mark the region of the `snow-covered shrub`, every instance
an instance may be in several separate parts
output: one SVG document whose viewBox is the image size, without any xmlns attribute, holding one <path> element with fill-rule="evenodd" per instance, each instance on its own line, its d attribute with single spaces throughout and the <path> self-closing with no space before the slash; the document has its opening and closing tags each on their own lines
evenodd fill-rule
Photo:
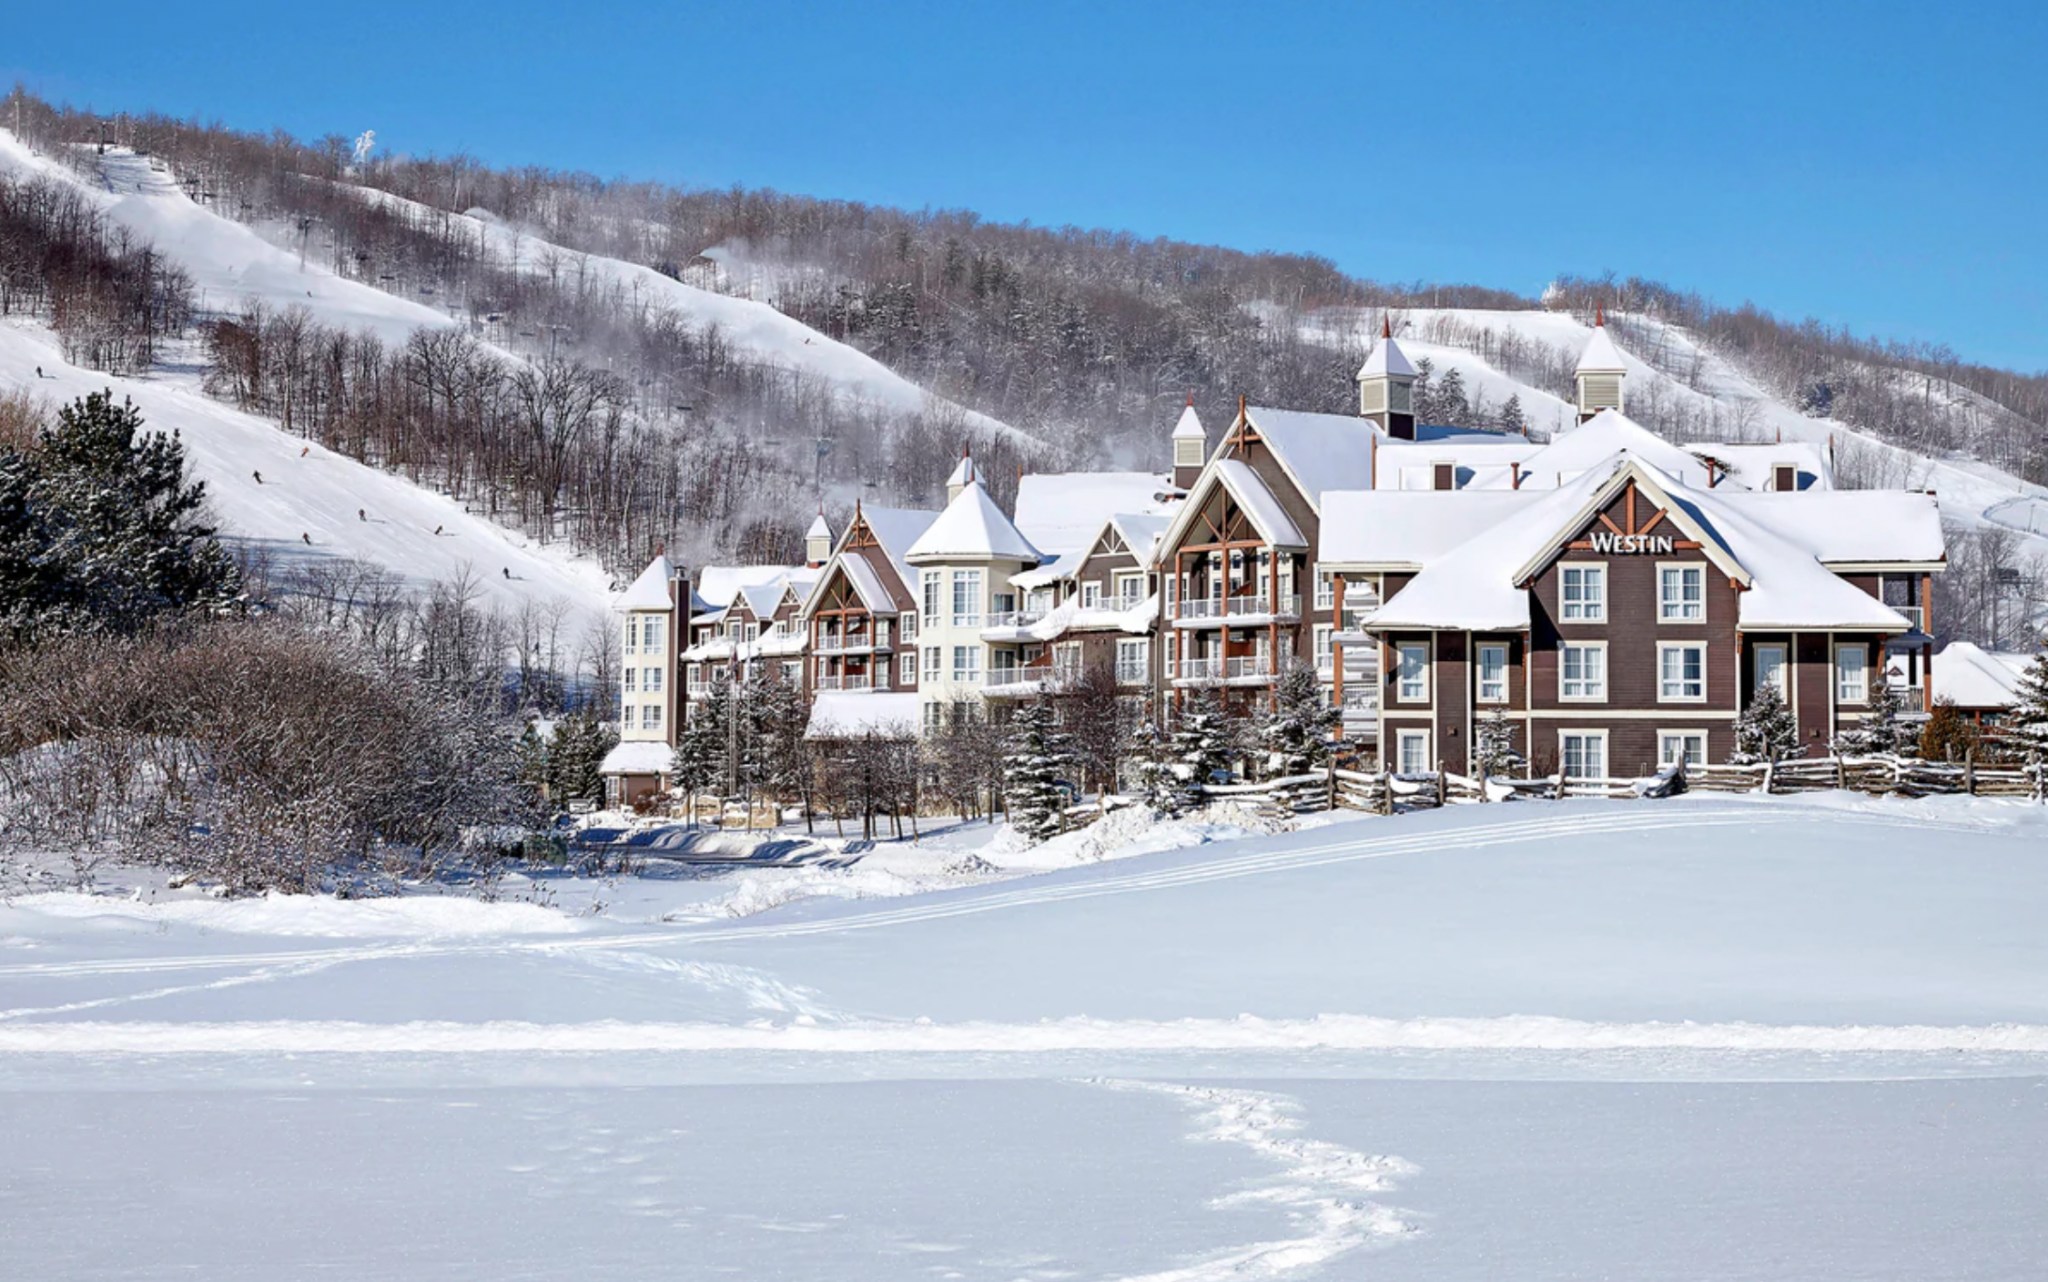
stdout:
<svg viewBox="0 0 2048 1282">
<path fill-rule="evenodd" d="M 1734 724 L 1734 746 L 1729 758 L 1729 763 L 1740 765 L 1771 764 L 1800 757 L 1804 751 L 1796 718 L 1774 683 L 1765 683 L 1754 695 Z"/>
</svg>

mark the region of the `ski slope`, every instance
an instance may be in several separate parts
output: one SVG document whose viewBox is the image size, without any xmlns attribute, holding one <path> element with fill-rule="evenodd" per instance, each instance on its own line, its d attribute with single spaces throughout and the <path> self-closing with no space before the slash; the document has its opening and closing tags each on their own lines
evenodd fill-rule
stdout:
<svg viewBox="0 0 2048 1282">
<path fill-rule="evenodd" d="M 47 327 L 17 318 L 0 323 L 0 387 L 25 389 L 56 406 L 101 389 L 134 400 L 152 429 L 178 432 L 195 475 L 205 482 L 216 518 L 229 541 L 267 554 L 279 568 L 340 557 L 383 564 L 417 589 L 469 573 L 486 601 L 508 611 L 560 602 L 569 611 L 569 636 L 606 613 L 612 581 L 597 564 L 470 514 L 455 500 L 285 433 L 271 421 L 238 411 L 202 393 L 196 361 L 168 366 L 136 379 L 69 366 Z M 42 175 L 87 190 L 109 217 L 155 244 L 188 271 L 208 307 L 226 310 L 252 298 L 272 307 L 302 306 L 325 323 L 368 329 L 395 343 L 422 325 L 449 325 L 446 315 L 338 277 L 198 205 L 144 158 L 117 151 L 102 159 L 98 187 L 0 133 L 0 173 Z"/>
<path fill-rule="evenodd" d="M 251 1280 L 324 1270 L 387 1277 L 611 1277 L 671 1264 L 685 1276 L 1039 1279 L 1532 1278 L 1696 1276 L 2009 1279 L 2048 1250 L 2048 1170 L 2048 943 L 2039 932 L 2048 813 L 2022 803 L 1821 797 L 1480 805 L 1166 850 L 1004 880 L 963 865 L 952 886 L 886 899 L 810 897 L 736 921 L 693 911 L 712 888 L 701 880 L 536 883 L 499 901 L 211 901 L 144 876 L 97 896 L 41 893 L 0 903 L 0 1115 L 15 1161 L 0 1183 L 0 1270 L 12 1277 L 184 1272 Z M 216 1210 L 202 1217 L 146 1192 L 166 1180 Z"/>
</svg>

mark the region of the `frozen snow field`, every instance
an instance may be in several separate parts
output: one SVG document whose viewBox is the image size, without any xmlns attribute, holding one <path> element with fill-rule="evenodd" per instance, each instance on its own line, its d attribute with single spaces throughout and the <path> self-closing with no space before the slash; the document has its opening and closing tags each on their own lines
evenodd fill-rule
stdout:
<svg viewBox="0 0 2048 1282">
<path fill-rule="evenodd" d="M 0 909 L 0 1277 L 1063 1278 L 2033 1278 L 2048 1264 L 2048 1022 L 2048 811 L 1950 798 L 1913 803 L 1829 797 L 1471 807 L 1174 848 L 1173 824 L 1150 835 L 1153 851 L 1028 876 L 907 879 L 789 870 L 792 901 L 742 918 L 700 910 L 746 874 L 672 886 L 622 884 L 541 902 L 275 900 L 233 904 L 167 894 L 21 896 Z"/>
</svg>

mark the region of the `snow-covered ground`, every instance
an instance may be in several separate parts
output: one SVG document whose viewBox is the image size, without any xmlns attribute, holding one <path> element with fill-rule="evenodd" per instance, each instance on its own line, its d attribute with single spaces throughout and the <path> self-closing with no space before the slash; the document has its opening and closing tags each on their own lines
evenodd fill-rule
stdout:
<svg viewBox="0 0 2048 1282">
<path fill-rule="evenodd" d="M 2045 1255 L 2048 1139 L 2048 812 L 2018 803 L 1823 797 L 1492 805 L 1254 835 L 1228 825 L 1124 819 L 1125 833 L 1026 852 L 980 824 L 805 866 L 499 885 L 500 899 L 220 901 L 169 891 L 21 896 L 0 909 L 0 1275 L 12 1276 L 620 1276 L 967 1278 L 2023 1277 Z"/>
</svg>

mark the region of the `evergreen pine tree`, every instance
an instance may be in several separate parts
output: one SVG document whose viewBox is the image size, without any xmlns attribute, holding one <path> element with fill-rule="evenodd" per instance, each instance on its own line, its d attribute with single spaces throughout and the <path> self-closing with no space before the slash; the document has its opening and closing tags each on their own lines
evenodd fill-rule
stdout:
<svg viewBox="0 0 2048 1282">
<path fill-rule="evenodd" d="M 729 731 L 734 709 L 733 682 L 722 668 L 712 674 L 706 698 L 691 705 L 683 730 L 679 731 L 671 772 L 674 786 L 684 792 L 694 817 L 694 799 L 702 794 L 723 795 L 729 779 Z"/>
<path fill-rule="evenodd" d="M 1124 773 L 1128 783 L 1152 809 L 1166 815 L 1176 815 L 1185 807 L 1188 797 L 1186 789 L 1173 767 L 1168 736 L 1163 733 L 1156 718 L 1149 710 L 1132 729 Z"/>
<path fill-rule="evenodd" d="M 1214 689 L 1205 688 L 1195 691 L 1176 717 L 1170 741 L 1170 756 L 1175 774 L 1190 793 L 1216 780 L 1217 776 L 1226 772 L 1240 750 L 1240 728 Z"/>
<path fill-rule="evenodd" d="M 1525 758 L 1514 746 L 1516 727 L 1503 707 L 1495 706 L 1479 719 L 1475 741 L 1475 757 L 1482 780 L 1511 773 L 1526 765 Z"/>
<path fill-rule="evenodd" d="M 548 750 L 547 767 L 551 800 L 558 804 L 581 800 L 597 801 L 603 797 L 603 780 L 600 770 L 604 757 L 617 744 L 617 733 L 609 720 L 598 718 L 590 708 L 584 708 L 557 722 Z"/>
<path fill-rule="evenodd" d="M 2003 735 L 2009 746 L 2025 761 L 2031 764 L 2048 761 L 2048 649 L 2043 649 L 2024 670 L 2016 687 L 2014 705 L 2003 723 Z"/>
<path fill-rule="evenodd" d="M 44 632 L 85 631 L 132 632 L 158 613 L 225 608 L 240 592 L 240 574 L 203 519 L 204 486 L 187 480 L 182 445 L 175 436 L 142 432 L 142 415 L 131 403 L 114 404 L 109 393 L 96 393 L 60 410 L 56 426 L 45 429 L 32 452 L 0 451 L 0 633 L 22 641 Z"/>
<path fill-rule="evenodd" d="M 1518 393 L 1510 396 L 1502 409 L 1500 417 L 1500 426 L 1505 430 L 1517 433 L 1526 432 L 1526 420 L 1520 403 Z"/>
<path fill-rule="evenodd" d="M 559 800 L 552 793 L 548 767 L 548 746 L 537 730 L 537 722 L 528 719 L 523 726 L 518 747 L 518 781 L 521 788 L 530 796 L 537 799 L 546 794 L 552 800 Z"/>
<path fill-rule="evenodd" d="M 1459 370 L 1453 368 L 1446 372 L 1434 396 L 1434 415 L 1430 421 L 1436 424 L 1456 426 L 1467 426 L 1472 416 L 1472 411 L 1467 399 L 1462 376 Z"/>
<path fill-rule="evenodd" d="M 1342 719 L 1341 709 L 1331 704 L 1312 666 L 1298 662 L 1286 670 L 1275 685 L 1272 709 L 1260 718 L 1258 733 L 1267 754 L 1267 772 L 1276 777 L 1299 775 L 1319 768 L 1332 748 L 1331 732 Z"/>
<path fill-rule="evenodd" d="M 797 683 L 772 677 L 763 688 L 758 716 L 759 762 L 758 786 L 776 799 L 778 806 L 808 795 L 809 751 L 805 738 L 809 722 L 809 704 Z"/>
<path fill-rule="evenodd" d="M 1835 736 L 1831 743 L 1832 752 L 1844 756 L 1873 755 L 1910 755 L 1919 745 L 1919 735 L 1905 719 L 1905 702 L 1898 688 L 1880 674 L 1876 687 L 1871 691 L 1867 713 L 1861 721 L 1850 725 Z"/>
<path fill-rule="evenodd" d="M 1981 738 L 1976 727 L 1948 697 L 1937 699 L 1929 720 L 1922 729 L 1919 744 L 1920 755 L 1934 762 L 1963 761 L 1981 750 Z"/>
<path fill-rule="evenodd" d="M 1412 387 L 1412 404 L 1414 417 L 1418 424 L 1437 424 L 1442 422 L 1437 412 L 1437 398 L 1433 362 L 1425 356 L 1415 362 L 1416 377 Z"/>
<path fill-rule="evenodd" d="M 1017 710 L 1010 723 L 1003 763 L 1004 791 L 1010 823 L 1033 840 L 1043 840 L 1058 832 L 1066 802 L 1064 790 L 1059 786 L 1073 760 L 1069 737 L 1056 726 L 1054 708 L 1046 700 L 1036 699 Z"/>
<path fill-rule="evenodd" d="M 1772 764 L 1801 756 L 1805 750 L 1800 742 L 1796 717 L 1774 684 L 1766 682 L 1755 694 L 1734 725 L 1735 746 L 1729 757 L 1730 764 Z"/>
</svg>

